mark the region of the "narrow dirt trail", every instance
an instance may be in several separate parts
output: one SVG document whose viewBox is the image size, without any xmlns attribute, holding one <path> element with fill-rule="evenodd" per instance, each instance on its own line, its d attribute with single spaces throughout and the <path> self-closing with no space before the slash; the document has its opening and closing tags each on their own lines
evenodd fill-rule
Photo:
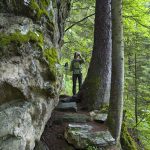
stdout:
<svg viewBox="0 0 150 150">
<path fill-rule="evenodd" d="M 73 106 L 68 109 L 67 108 L 63 109 L 60 109 L 56 108 L 53 112 L 51 117 L 47 123 L 47 124 L 41 138 L 41 141 L 46 144 L 49 149 L 50 150 L 76 150 L 74 147 L 67 142 L 64 136 L 64 133 L 69 123 L 82 125 L 86 124 L 87 125 L 92 126 L 92 130 L 91 130 L 93 133 L 99 131 L 106 131 L 108 130 L 106 125 L 105 122 L 96 122 L 90 119 L 90 113 L 86 111 L 81 110 L 80 103 L 78 103 L 77 106 L 77 111 L 75 111 L 75 109 Z M 60 102 L 61 104 L 62 100 L 65 104 L 65 99 L 61 99 Z M 67 101 L 69 100 L 67 99 L 66 99 Z"/>
</svg>

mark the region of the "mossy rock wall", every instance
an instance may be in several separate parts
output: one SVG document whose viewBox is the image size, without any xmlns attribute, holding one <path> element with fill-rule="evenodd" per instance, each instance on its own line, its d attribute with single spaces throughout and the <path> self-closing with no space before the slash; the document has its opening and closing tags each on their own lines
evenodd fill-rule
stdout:
<svg viewBox="0 0 150 150">
<path fill-rule="evenodd" d="M 68 0 L 61 1 L 59 4 L 52 0 L 8 0 L 10 1 L 2 0 L 0 2 L 0 92 L 1 96 L 0 101 L 0 149 L 6 150 L 10 149 L 15 150 L 32 150 L 35 146 L 35 140 L 38 143 L 47 121 L 50 117 L 52 111 L 57 104 L 61 85 L 61 75 L 59 71 L 59 57 L 60 51 L 63 41 L 65 19 L 68 15 L 70 7 L 70 1 Z"/>
</svg>

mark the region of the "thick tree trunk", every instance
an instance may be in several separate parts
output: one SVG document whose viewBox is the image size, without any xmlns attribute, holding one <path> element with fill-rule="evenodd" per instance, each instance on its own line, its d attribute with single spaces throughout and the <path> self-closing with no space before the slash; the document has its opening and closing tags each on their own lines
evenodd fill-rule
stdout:
<svg viewBox="0 0 150 150">
<path fill-rule="evenodd" d="M 124 77 L 124 53 L 123 38 L 123 34 L 122 15 L 122 0 L 112 0 L 112 73 L 111 86 L 110 103 L 108 117 L 108 124 L 110 128 L 110 130 L 114 138 L 118 141 L 120 135 L 122 120 L 123 101 L 123 95 Z"/>
<path fill-rule="evenodd" d="M 83 105 L 88 109 L 92 109 L 97 108 L 102 104 L 107 101 L 108 102 L 109 97 L 111 70 L 111 13 L 110 0 L 96 0 L 95 28 L 94 35 L 94 44 L 91 61 L 90 64 L 88 71 L 87 76 L 83 85 L 79 93 L 80 100 L 81 99 L 82 99 Z"/>
</svg>

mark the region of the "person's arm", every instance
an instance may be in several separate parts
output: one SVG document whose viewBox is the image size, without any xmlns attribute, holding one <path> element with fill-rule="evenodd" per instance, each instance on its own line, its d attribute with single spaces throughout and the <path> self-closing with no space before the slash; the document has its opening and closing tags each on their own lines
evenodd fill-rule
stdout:
<svg viewBox="0 0 150 150">
<path fill-rule="evenodd" d="M 80 62 L 81 64 L 85 62 L 85 61 L 81 55 L 80 53 Z"/>
</svg>

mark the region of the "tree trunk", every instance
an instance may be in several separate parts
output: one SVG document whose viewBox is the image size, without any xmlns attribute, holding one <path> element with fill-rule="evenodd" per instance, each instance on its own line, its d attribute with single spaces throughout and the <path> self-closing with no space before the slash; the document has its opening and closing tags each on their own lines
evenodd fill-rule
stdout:
<svg viewBox="0 0 150 150">
<path fill-rule="evenodd" d="M 122 14 L 122 0 L 112 0 L 112 75 L 111 84 L 110 103 L 108 117 L 108 125 L 113 136 L 118 142 L 118 138 L 119 140 L 120 135 L 122 120 L 123 102 L 123 95 L 124 77 L 124 54 L 123 35 Z"/>
<path fill-rule="evenodd" d="M 96 0 L 95 21 L 94 40 L 94 44 L 91 61 L 85 81 L 79 93 L 79 96 L 82 101 L 82 103 L 84 107 L 90 110 L 98 107 L 105 102 L 109 100 L 110 87 L 111 67 L 111 13 L 110 0 Z"/>
<path fill-rule="evenodd" d="M 134 65 L 135 69 L 134 75 L 135 87 L 135 97 L 134 95 L 135 99 L 135 115 L 136 127 L 138 123 L 138 92 L 137 79 L 137 57 L 135 53 L 135 58 L 134 59 L 135 67 Z"/>
</svg>

